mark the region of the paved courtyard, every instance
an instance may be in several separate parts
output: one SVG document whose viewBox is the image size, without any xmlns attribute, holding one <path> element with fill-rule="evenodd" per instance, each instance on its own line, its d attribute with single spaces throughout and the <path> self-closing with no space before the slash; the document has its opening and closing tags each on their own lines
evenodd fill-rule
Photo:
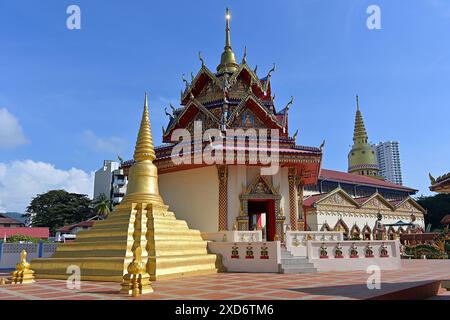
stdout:
<svg viewBox="0 0 450 320">
<path fill-rule="evenodd" d="M 273 274 L 239 273 L 222 273 L 200 277 L 191 277 L 180 279 L 158 281 L 153 283 L 154 293 L 134 298 L 119 294 L 120 284 L 104 282 L 81 282 L 81 290 L 71 290 L 66 287 L 66 282 L 59 280 L 37 280 L 35 284 L 23 285 L 0 285 L 0 299 L 20 300 L 27 299 L 103 300 L 108 299 L 237 299 L 265 300 L 270 299 L 319 299 L 323 300 L 334 299 L 360 299 L 383 298 L 397 298 L 393 293 L 413 287 L 418 287 L 413 291 L 426 290 L 438 280 L 450 280 L 450 260 L 403 260 L 403 269 L 398 271 L 383 271 L 381 275 L 382 284 L 380 290 L 368 290 L 366 284 L 369 275 L 364 272 L 333 272 L 309 274 Z M 433 299 L 450 299 L 450 294 L 441 288 L 439 296 Z M 3 278 L 7 274 L 0 274 Z"/>
</svg>

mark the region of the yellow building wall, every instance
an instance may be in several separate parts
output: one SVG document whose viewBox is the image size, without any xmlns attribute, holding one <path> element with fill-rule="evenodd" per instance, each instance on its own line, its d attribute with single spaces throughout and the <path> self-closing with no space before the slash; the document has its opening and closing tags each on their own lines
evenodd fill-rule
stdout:
<svg viewBox="0 0 450 320">
<path fill-rule="evenodd" d="M 159 189 L 165 203 L 169 206 L 169 210 L 174 212 L 178 219 L 186 220 L 190 228 L 199 230 L 203 232 L 216 232 L 218 229 L 218 205 L 219 197 L 218 176 L 216 166 L 209 166 L 209 167 L 159 174 Z"/>
</svg>

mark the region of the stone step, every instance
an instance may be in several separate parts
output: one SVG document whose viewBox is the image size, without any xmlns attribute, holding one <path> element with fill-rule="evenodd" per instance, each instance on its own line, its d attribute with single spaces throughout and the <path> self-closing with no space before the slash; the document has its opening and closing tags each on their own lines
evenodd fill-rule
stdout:
<svg viewBox="0 0 450 320">
<path fill-rule="evenodd" d="M 317 271 L 317 269 L 313 267 L 311 268 L 286 268 L 282 267 L 281 269 L 282 273 L 288 274 L 305 273 L 316 273 Z"/>
</svg>

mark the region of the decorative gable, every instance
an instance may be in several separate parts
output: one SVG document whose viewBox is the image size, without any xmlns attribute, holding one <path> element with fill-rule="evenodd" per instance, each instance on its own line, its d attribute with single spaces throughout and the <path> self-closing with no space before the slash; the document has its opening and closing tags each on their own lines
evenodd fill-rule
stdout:
<svg viewBox="0 0 450 320">
<path fill-rule="evenodd" d="M 379 194 L 376 194 L 371 197 L 365 202 L 361 204 L 362 209 L 363 208 L 367 208 L 383 210 L 393 210 L 393 209 L 392 205 L 388 202 Z"/>
<path fill-rule="evenodd" d="M 347 206 L 356 207 L 357 205 L 353 199 L 346 192 L 341 189 L 336 189 L 336 190 L 332 192 L 327 196 L 326 196 L 317 202 L 317 204 L 324 204 L 343 206 Z"/>
<path fill-rule="evenodd" d="M 425 213 L 425 210 L 415 201 L 411 198 L 407 198 L 404 202 L 401 203 L 397 206 L 396 211 L 400 211 L 414 213 Z"/>
<path fill-rule="evenodd" d="M 279 195 L 279 190 L 273 187 L 271 183 L 268 181 L 266 177 L 262 176 L 257 176 L 253 182 L 247 187 L 245 194 L 268 194 Z"/>
</svg>

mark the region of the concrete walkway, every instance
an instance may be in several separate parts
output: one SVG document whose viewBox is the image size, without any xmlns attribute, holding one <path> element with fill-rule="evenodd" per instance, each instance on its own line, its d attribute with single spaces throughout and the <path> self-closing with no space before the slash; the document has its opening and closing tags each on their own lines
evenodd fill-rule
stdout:
<svg viewBox="0 0 450 320">
<path fill-rule="evenodd" d="M 96 282 L 81 282 L 81 290 L 67 289 L 65 281 L 57 280 L 37 280 L 36 284 L 24 285 L 0 285 L 0 299 L 79 299 L 87 299 L 91 300 L 100 299 L 243 299 L 259 300 L 278 299 L 370 299 L 378 298 L 397 299 L 404 297 L 404 292 L 413 292 L 427 294 L 431 289 L 435 290 L 436 280 L 450 280 L 450 260 L 402 260 L 403 268 L 397 271 L 382 271 L 381 276 L 381 289 L 369 290 L 366 285 L 369 274 L 362 272 L 335 272 L 304 274 L 267 274 L 245 273 L 223 273 L 201 277 L 191 277 L 180 279 L 158 281 L 153 283 L 154 293 L 134 298 L 129 297 L 119 294 L 120 284 L 116 283 Z M 435 299 L 444 299 L 450 296 L 442 288 Z"/>
</svg>

